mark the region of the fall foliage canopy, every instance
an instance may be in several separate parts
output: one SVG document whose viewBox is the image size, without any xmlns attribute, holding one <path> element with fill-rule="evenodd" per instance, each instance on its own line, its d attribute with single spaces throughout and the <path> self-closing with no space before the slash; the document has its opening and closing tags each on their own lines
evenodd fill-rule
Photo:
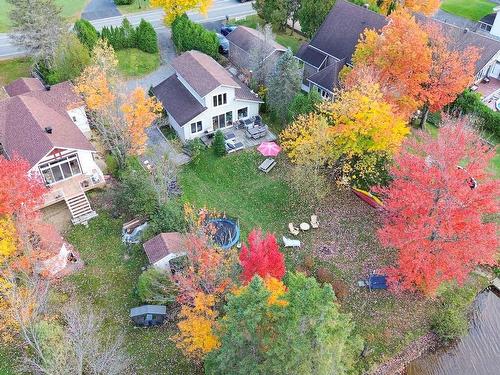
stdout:
<svg viewBox="0 0 500 375">
<path fill-rule="evenodd" d="M 497 212 L 498 185 L 487 172 L 488 163 L 495 153 L 487 148 L 468 126 L 466 119 L 454 120 L 445 118 L 437 139 L 424 132 L 407 140 L 401 154 L 395 158 L 396 165 L 391 170 L 393 181 L 389 187 L 377 190 L 383 196 L 386 210 L 384 226 L 377 232 L 382 245 L 397 249 L 397 265 L 388 272 L 401 289 L 417 289 L 432 295 L 443 282 L 454 280 L 462 283 L 477 264 L 493 264 L 498 242 L 495 223 L 485 222 L 486 216 Z"/>
<path fill-rule="evenodd" d="M 156 7 L 162 7 L 165 13 L 165 22 L 169 25 L 179 16 L 192 10 L 197 10 L 205 16 L 208 12 L 209 8 L 212 6 L 213 0 L 151 0 L 151 6 Z"/>
</svg>

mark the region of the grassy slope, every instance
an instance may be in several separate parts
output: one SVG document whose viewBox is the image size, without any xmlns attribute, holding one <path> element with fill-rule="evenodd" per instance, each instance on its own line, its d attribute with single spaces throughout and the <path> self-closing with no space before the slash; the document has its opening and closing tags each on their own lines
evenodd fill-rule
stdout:
<svg viewBox="0 0 500 375">
<path fill-rule="evenodd" d="M 157 329 L 134 329 L 128 318 L 130 308 L 141 304 L 134 292 L 135 286 L 142 267 L 147 264 L 141 245 L 137 246 L 128 251 L 122 243 L 120 236 L 122 223 L 118 220 L 113 220 L 105 213 L 101 213 L 99 217 L 91 221 L 89 227 L 79 226 L 73 227 L 67 236 L 68 241 L 76 247 L 85 263 L 85 267 L 82 271 L 71 276 L 65 280 L 65 287 L 76 292 L 80 300 L 90 304 L 95 308 L 104 310 L 106 317 L 107 329 L 125 331 L 127 347 L 136 365 L 136 373 L 147 374 L 196 374 L 196 370 L 182 356 L 170 339 L 173 327 L 167 326 Z"/>
<path fill-rule="evenodd" d="M 158 68 L 160 61 L 159 53 L 153 54 L 147 53 L 135 48 L 119 50 L 116 52 L 118 60 L 118 66 L 120 71 L 127 77 L 134 77 L 146 75 Z"/>
<path fill-rule="evenodd" d="M 5 85 L 18 78 L 23 77 L 29 77 L 30 75 L 31 62 L 29 58 L 20 58 L 16 59 L 0 61 L 0 87 Z"/>
<path fill-rule="evenodd" d="M 276 35 L 276 42 L 286 47 L 289 47 L 294 53 L 298 51 L 300 45 L 307 41 L 306 38 L 294 32 L 293 35 L 290 35 L 290 30 L 286 29 L 288 30 L 282 31 L 275 31 Z M 245 18 L 245 19 L 234 22 L 236 24 L 245 26 L 256 29 L 258 25 L 263 25 L 264 21 L 260 17 L 256 15 L 252 15 Z"/>
<path fill-rule="evenodd" d="M 491 13 L 496 4 L 486 0 L 444 0 L 441 5 L 441 9 L 451 14 L 452 14 L 476 21 L 478 21 L 483 17 Z"/>
<path fill-rule="evenodd" d="M 78 18 L 81 12 L 89 0 L 55 0 L 56 4 L 62 7 L 62 13 L 69 21 L 73 21 Z M 9 30 L 10 26 L 8 12 L 10 5 L 6 3 L 6 0 L 0 0 L 0 32 L 5 32 Z"/>
</svg>

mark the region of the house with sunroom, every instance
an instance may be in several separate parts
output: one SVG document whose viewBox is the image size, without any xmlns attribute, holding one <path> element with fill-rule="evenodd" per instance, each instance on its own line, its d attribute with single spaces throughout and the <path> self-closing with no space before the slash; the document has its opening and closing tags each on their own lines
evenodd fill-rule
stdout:
<svg viewBox="0 0 500 375">
<path fill-rule="evenodd" d="M 98 214 L 92 209 L 85 192 L 91 189 L 104 186 L 105 182 L 103 174 L 96 162 L 96 151 L 89 141 L 90 129 L 83 100 L 74 92 L 71 82 L 64 82 L 51 86 L 45 86 L 37 78 L 21 78 L 4 87 L 7 98 L 0 102 L 0 153 L 8 159 L 17 155 L 28 161 L 30 168 L 29 173 L 40 175 L 48 189 L 41 207 L 42 208 L 64 201 L 71 213 L 73 223 L 85 223 Z"/>
<path fill-rule="evenodd" d="M 258 115 L 262 100 L 243 83 L 218 63 L 211 57 L 198 51 L 190 51 L 184 53 L 173 60 L 171 65 L 176 72 L 156 86 L 152 90 L 157 99 L 161 102 L 168 116 L 169 123 L 183 142 L 211 134 L 220 129 L 230 128 L 237 120 L 249 118 Z"/>
</svg>

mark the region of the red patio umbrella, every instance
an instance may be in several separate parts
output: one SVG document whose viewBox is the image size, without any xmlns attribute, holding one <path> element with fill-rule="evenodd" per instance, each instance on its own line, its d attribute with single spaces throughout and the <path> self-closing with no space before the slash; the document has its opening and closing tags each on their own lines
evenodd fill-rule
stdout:
<svg viewBox="0 0 500 375">
<path fill-rule="evenodd" d="M 263 155 L 267 157 L 267 156 L 271 156 L 273 157 L 277 156 L 280 152 L 281 151 L 281 147 L 274 142 L 263 142 L 258 146 L 257 150 Z"/>
</svg>

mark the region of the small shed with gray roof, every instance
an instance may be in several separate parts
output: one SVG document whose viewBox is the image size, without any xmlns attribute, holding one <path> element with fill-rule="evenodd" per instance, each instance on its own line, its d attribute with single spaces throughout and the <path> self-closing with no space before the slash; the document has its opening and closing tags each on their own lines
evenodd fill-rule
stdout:
<svg viewBox="0 0 500 375">
<path fill-rule="evenodd" d="M 147 327 L 156 326 L 163 324 L 165 320 L 167 315 L 167 311 L 166 306 L 158 305 L 142 305 L 144 306 L 135 307 L 130 310 L 130 317 L 135 324 L 139 326 Z"/>
</svg>

